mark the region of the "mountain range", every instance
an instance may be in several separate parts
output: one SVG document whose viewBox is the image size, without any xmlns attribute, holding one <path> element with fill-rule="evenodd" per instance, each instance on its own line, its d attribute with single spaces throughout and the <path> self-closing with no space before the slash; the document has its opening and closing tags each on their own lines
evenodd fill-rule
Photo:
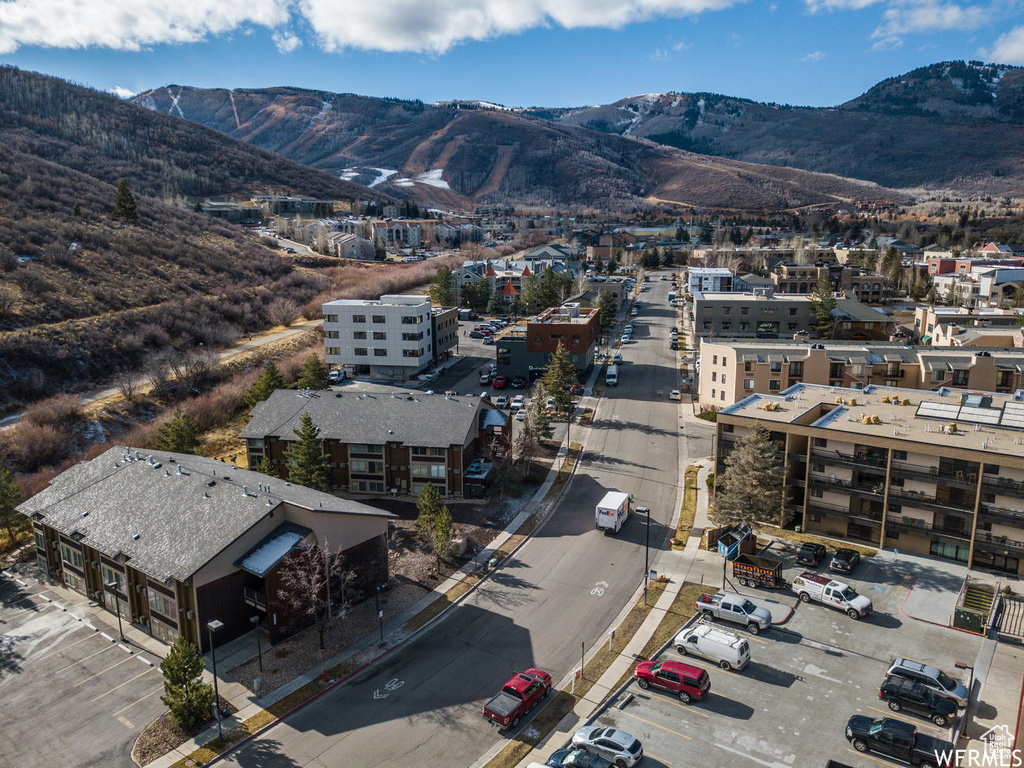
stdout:
<svg viewBox="0 0 1024 768">
<path fill-rule="evenodd" d="M 228 90 L 169 85 L 137 95 L 133 101 L 152 110 L 189 119 L 293 160 L 397 196 L 453 207 L 503 203 L 598 206 L 659 202 L 684 206 L 747 210 L 781 209 L 860 198 L 899 199 L 898 189 L 950 189 L 972 194 L 1009 194 L 1019 190 L 1024 177 L 1021 148 L 1024 144 L 1024 69 L 971 62 L 942 62 L 885 80 L 857 98 L 835 107 L 817 108 L 763 103 L 709 93 L 646 94 L 606 105 L 577 108 L 508 108 L 482 102 L 421 102 L 289 88 Z"/>
<path fill-rule="evenodd" d="M 895 198 L 891 191 L 838 177 L 708 156 L 634 137 L 605 132 L 526 112 L 464 102 L 436 104 L 287 88 L 233 90 L 191 88 L 174 84 L 137 95 L 133 102 L 158 112 L 189 119 L 290 159 L 399 197 L 455 209 L 470 209 L 477 205 L 519 205 L 629 208 L 644 202 L 689 207 L 746 210 L 776 210 L 866 198 Z"/>
</svg>

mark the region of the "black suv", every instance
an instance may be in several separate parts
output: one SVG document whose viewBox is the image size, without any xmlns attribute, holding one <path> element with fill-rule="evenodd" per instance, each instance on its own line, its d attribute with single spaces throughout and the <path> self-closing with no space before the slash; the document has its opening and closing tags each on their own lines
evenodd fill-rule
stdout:
<svg viewBox="0 0 1024 768">
<path fill-rule="evenodd" d="M 796 557 L 796 563 L 816 567 L 822 559 L 826 556 L 827 552 L 826 547 L 817 543 L 806 542 L 801 545 Z"/>
<path fill-rule="evenodd" d="M 945 727 L 956 719 L 958 708 L 953 700 L 935 695 L 918 682 L 894 675 L 889 675 L 879 690 L 879 698 L 887 702 L 890 709 L 895 712 L 904 711 L 922 716 L 930 720 L 939 727 Z"/>
<path fill-rule="evenodd" d="M 838 548 L 835 553 L 829 564 L 829 570 L 833 572 L 850 573 L 860 561 L 860 554 L 855 550 L 847 548 Z"/>
</svg>

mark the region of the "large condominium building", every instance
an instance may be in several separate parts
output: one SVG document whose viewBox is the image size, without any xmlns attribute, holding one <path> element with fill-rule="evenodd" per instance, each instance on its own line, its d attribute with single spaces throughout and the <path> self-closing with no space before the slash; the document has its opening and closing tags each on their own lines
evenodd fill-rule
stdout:
<svg viewBox="0 0 1024 768">
<path fill-rule="evenodd" d="M 355 374 L 384 379 L 402 379 L 419 373 L 433 363 L 442 361 L 448 357 L 458 338 L 456 309 L 432 309 L 430 299 L 422 295 L 386 295 L 377 300 L 339 300 L 323 304 L 326 361 L 328 365 L 343 365 L 349 367 Z"/>
<path fill-rule="evenodd" d="M 1024 391 L 1008 394 L 942 389 L 937 392 L 873 386 L 860 390 L 799 383 L 776 395 L 752 395 L 718 412 L 717 478 L 722 478 L 725 457 L 757 421 L 768 429 L 784 463 L 785 500 L 779 511 L 779 524 L 800 524 L 808 531 L 963 563 L 971 567 L 1024 575 Z"/>
<path fill-rule="evenodd" d="M 708 292 L 729 292 L 733 290 L 734 274 L 729 268 L 701 267 L 693 267 L 687 270 L 687 282 L 688 290 L 692 295 L 695 291 Z"/>
<path fill-rule="evenodd" d="M 797 383 L 817 384 L 861 389 L 871 384 L 933 390 L 948 386 L 1009 393 L 1024 387 L 1024 349 L 995 349 L 987 350 L 906 346 L 894 343 L 804 342 L 778 340 L 706 339 L 701 343 L 698 385 L 700 406 L 706 409 L 724 408 L 752 394 L 776 394 Z"/>
</svg>

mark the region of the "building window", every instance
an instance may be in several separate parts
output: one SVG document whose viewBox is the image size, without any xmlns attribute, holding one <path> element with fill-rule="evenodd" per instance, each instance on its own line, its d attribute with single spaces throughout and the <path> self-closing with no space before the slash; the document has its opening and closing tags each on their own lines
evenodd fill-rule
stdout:
<svg viewBox="0 0 1024 768">
<path fill-rule="evenodd" d="M 352 315 L 352 323 L 366 323 L 366 315 Z"/>
<path fill-rule="evenodd" d="M 436 464 L 418 463 L 412 465 L 412 477 L 427 477 L 437 479 L 444 479 L 446 475 L 446 466 L 443 464 Z"/>
<path fill-rule="evenodd" d="M 747 378 L 743 382 L 743 386 L 744 390 L 750 391 L 754 390 L 755 386 L 755 380 Z"/>
<path fill-rule="evenodd" d="M 957 370 L 953 372 L 952 384 L 955 386 L 966 386 L 968 383 L 968 370 Z"/>
<path fill-rule="evenodd" d="M 151 621 L 152 635 L 166 643 L 172 645 L 177 641 L 179 634 L 177 630 L 158 620 Z"/>
<path fill-rule="evenodd" d="M 402 341 L 417 341 L 422 340 L 424 334 L 420 333 L 402 333 Z"/>
<path fill-rule="evenodd" d="M 816 463 L 812 464 L 812 471 L 823 473 L 825 471 L 825 465 L 822 463 Z"/>
<path fill-rule="evenodd" d="M 814 447 L 827 447 L 827 439 L 825 438 L 816 437 L 814 440 Z"/>
<path fill-rule="evenodd" d="M 723 315 L 730 315 L 731 313 L 731 307 L 725 306 L 727 307 L 723 307 L 722 312 Z"/>
<path fill-rule="evenodd" d="M 830 379 L 842 379 L 844 372 L 844 364 L 840 362 L 841 363 L 830 363 Z"/>
<path fill-rule="evenodd" d="M 723 401 L 726 399 L 726 394 L 725 390 L 722 390 L 720 394 L 720 400 Z"/>
<path fill-rule="evenodd" d="M 354 356 L 368 356 L 368 348 L 354 348 Z"/>
<path fill-rule="evenodd" d="M 325 338 L 332 339 L 340 339 L 340 332 L 336 330 L 325 330 Z"/>
<path fill-rule="evenodd" d="M 706 330 L 710 330 L 713 324 L 709 321 L 705 321 L 703 324 L 703 329 Z"/>
<path fill-rule="evenodd" d="M 745 316 L 750 314 L 749 313 L 749 307 L 741 307 L 740 310 L 740 314 Z"/>
<path fill-rule="evenodd" d="M 365 474 L 367 470 L 367 462 L 364 460 L 352 460 L 350 463 L 350 472 L 357 474 Z"/>
<path fill-rule="evenodd" d="M 798 361 L 796 362 L 791 362 L 789 365 L 789 377 L 797 377 L 802 376 L 803 372 L 803 361 Z"/>
<path fill-rule="evenodd" d="M 116 583 L 116 591 L 125 594 L 125 576 L 120 572 L 104 564 L 100 566 L 104 587 L 112 582 Z"/>
<path fill-rule="evenodd" d="M 740 322 L 740 330 L 743 331 L 747 331 L 749 327 L 749 323 L 744 321 L 745 322 Z"/>
<path fill-rule="evenodd" d="M 744 363 L 744 371 L 747 373 L 754 373 L 756 368 L 756 363 L 752 361 L 748 361 Z"/>
<path fill-rule="evenodd" d="M 944 381 L 945 376 L 945 372 L 941 370 L 933 370 L 931 376 L 931 381 L 936 383 Z"/>
<path fill-rule="evenodd" d="M 717 394 L 717 390 L 716 389 L 712 389 L 711 392 L 711 398 L 713 399 L 715 398 Z"/>
<path fill-rule="evenodd" d="M 901 450 L 895 450 L 893 454 L 893 458 L 897 460 L 901 460 L 905 461 L 908 457 L 907 451 Z"/>
<path fill-rule="evenodd" d="M 401 324 L 418 324 L 419 318 L 415 316 L 401 316 Z"/>
<path fill-rule="evenodd" d="M 42 531 L 36 530 L 34 533 L 35 544 L 38 549 L 45 549 L 45 536 Z"/>
<path fill-rule="evenodd" d="M 386 337 L 386 332 L 373 332 L 373 340 L 386 340 L 387 336 Z"/>
<path fill-rule="evenodd" d="M 356 454 L 383 454 L 383 445 L 363 444 L 351 444 L 349 447 L 349 452 Z"/>
<path fill-rule="evenodd" d="M 712 362 L 713 365 L 717 365 L 718 363 L 718 356 L 714 354 Z"/>
<path fill-rule="evenodd" d="M 781 381 L 777 380 L 771 380 L 769 383 L 769 391 L 781 391 Z"/>
<path fill-rule="evenodd" d="M 721 324 L 722 330 L 726 331 L 731 329 L 731 322 L 726 321 Z"/>
<path fill-rule="evenodd" d="M 812 488 L 811 493 L 812 497 L 819 498 L 823 498 L 823 490 L 816 488 Z"/>
<path fill-rule="evenodd" d="M 772 362 L 770 365 L 770 370 L 772 374 L 780 374 L 782 371 L 782 362 Z"/>
<path fill-rule="evenodd" d="M 176 600 L 172 597 L 166 595 L 153 588 L 148 588 L 148 600 L 151 609 L 162 615 L 174 619 L 177 614 L 177 607 Z"/>
<path fill-rule="evenodd" d="M 723 373 L 722 376 L 721 380 L 721 384 L 724 385 L 727 383 L 727 378 L 725 373 Z"/>
<path fill-rule="evenodd" d="M 386 322 L 386 317 L 382 315 L 372 315 L 372 322 L 376 324 L 382 324 Z"/>
<path fill-rule="evenodd" d="M 64 569 L 63 575 L 65 584 L 73 589 L 82 593 L 86 593 L 86 588 L 84 579 L 72 572 Z"/>
<path fill-rule="evenodd" d="M 789 315 L 792 316 L 796 316 L 797 314 L 797 308 L 793 307 L 789 308 Z"/>
<path fill-rule="evenodd" d="M 63 562 L 78 568 L 80 569 L 84 569 L 84 560 L 80 551 L 62 543 L 60 547 Z"/>
<path fill-rule="evenodd" d="M 795 323 L 788 323 L 787 326 L 788 330 L 793 331 L 797 330 L 798 326 L 798 324 L 794 322 Z"/>
<path fill-rule="evenodd" d="M 325 322 L 333 323 L 337 323 L 339 318 L 338 314 L 327 314 L 323 316 Z"/>
<path fill-rule="evenodd" d="M 403 357 L 408 358 L 420 358 L 420 351 L 417 349 L 406 349 L 402 351 Z"/>
<path fill-rule="evenodd" d="M 353 331 L 353 338 L 357 340 L 367 340 L 367 331 Z"/>
<path fill-rule="evenodd" d="M 374 348 L 374 357 L 386 357 L 388 354 L 388 350 L 385 348 Z"/>
<path fill-rule="evenodd" d="M 717 380 L 717 372 L 712 371 L 712 382 L 716 382 Z"/>
</svg>

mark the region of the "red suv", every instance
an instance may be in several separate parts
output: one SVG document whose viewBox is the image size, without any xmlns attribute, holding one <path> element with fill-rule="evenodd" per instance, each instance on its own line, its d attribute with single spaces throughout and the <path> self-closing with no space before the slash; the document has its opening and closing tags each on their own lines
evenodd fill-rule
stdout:
<svg viewBox="0 0 1024 768">
<path fill-rule="evenodd" d="M 662 662 L 646 661 L 641 662 L 637 665 L 634 675 L 640 687 L 645 690 L 653 686 L 676 693 L 684 703 L 701 700 L 706 697 L 710 689 L 710 678 L 704 669 L 675 661 L 667 660 Z"/>
<path fill-rule="evenodd" d="M 505 389 L 509 382 L 508 377 L 503 375 L 493 377 L 495 378 L 492 381 L 492 387 L 495 389 Z"/>
</svg>

